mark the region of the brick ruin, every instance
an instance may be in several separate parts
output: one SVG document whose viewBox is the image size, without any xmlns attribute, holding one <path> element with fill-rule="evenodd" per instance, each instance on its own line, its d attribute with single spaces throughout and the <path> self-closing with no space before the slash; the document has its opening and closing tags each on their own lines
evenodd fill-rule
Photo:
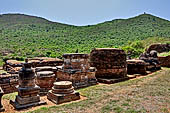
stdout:
<svg viewBox="0 0 170 113">
<path fill-rule="evenodd" d="M 146 69 L 146 64 L 143 60 L 135 59 L 130 59 L 132 60 L 127 60 L 127 74 L 131 74 L 129 75 L 134 74 L 140 74 L 144 75 L 147 74 Z"/>
<path fill-rule="evenodd" d="M 39 57 L 35 58 L 28 58 L 28 62 L 32 64 L 31 65 L 33 68 L 47 66 L 55 67 L 56 66 L 61 66 L 63 64 L 63 60 L 62 60 L 58 58 L 54 58 L 42 57 Z"/>
<path fill-rule="evenodd" d="M 57 69 L 58 67 L 57 76 L 57 81 L 71 81 L 73 84 L 74 88 L 79 88 L 93 85 L 97 84 L 97 80 L 95 76 L 96 71 L 94 67 L 90 67 L 89 60 L 89 55 L 87 54 L 73 53 L 71 54 L 65 54 L 63 55 L 64 61 L 64 62 L 63 66 L 58 66 Z"/>
<path fill-rule="evenodd" d="M 159 61 L 161 66 L 164 67 L 170 67 L 170 56 L 159 56 L 158 58 L 158 62 Z"/>
<path fill-rule="evenodd" d="M 127 72 L 126 55 L 124 51 L 120 49 L 110 48 L 96 48 L 98 49 L 93 49 L 90 54 L 90 65 L 97 68 L 96 77 L 99 78 L 122 78 L 126 77 Z"/>
<path fill-rule="evenodd" d="M 36 83 L 40 88 L 40 94 L 41 96 L 46 95 L 51 88 L 52 88 L 53 84 L 56 80 L 55 74 L 51 71 L 39 71 L 41 72 L 37 72 L 36 76 L 37 74 L 36 79 Z"/>
<path fill-rule="evenodd" d="M 33 69 L 31 69 L 31 65 L 28 63 L 24 63 L 23 67 L 22 68 L 19 72 L 19 79 L 18 81 L 19 85 L 17 87 L 18 95 L 16 97 L 15 101 L 12 101 L 11 99 L 10 104 L 12 104 L 13 105 L 15 109 L 21 109 L 39 105 L 46 104 L 46 102 L 40 101 L 39 90 L 40 92 L 40 87 L 35 84 L 35 73 Z"/>
<path fill-rule="evenodd" d="M 2 74 L 4 75 L 0 75 L 0 86 L 2 89 L 4 93 L 5 94 L 12 93 L 17 91 L 16 87 L 18 84 L 18 74 Z"/>
<path fill-rule="evenodd" d="M 58 82 L 55 82 L 53 87 L 51 88 L 53 89 L 48 92 L 47 97 L 48 99 L 56 104 L 60 104 L 66 102 L 72 101 L 80 99 L 80 95 L 79 92 L 77 92 L 75 91 L 73 85 L 72 87 L 72 82 L 68 81 L 62 81 Z"/>
<path fill-rule="evenodd" d="M 158 52 L 159 53 L 166 52 L 170 51 L 170 44 L 166 44 L 156 43 L 158 44 L 154 44 L 150 45 L 146 51 L 147 52 L 149 53 L 150 51 L 154 50 Z"/>
<path fill-rule="evenodd" d="M 25 62 L 22 61 L 12 60 L 8 60 L 4 62 L 6 63 L 3 65 L 3 69 L 9 73 L 12 74 L 17 74 L 22 67 L 22 64 Z"/>
</svg>

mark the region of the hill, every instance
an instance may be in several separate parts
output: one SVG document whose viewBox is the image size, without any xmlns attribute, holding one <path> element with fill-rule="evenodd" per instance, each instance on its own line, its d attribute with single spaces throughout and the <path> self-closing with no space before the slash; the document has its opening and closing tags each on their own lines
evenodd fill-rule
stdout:
<svg viewBox="0 0 170 113">
<path fill-rule="evenodd" d="M 78 48 L 79 52 L 89 53 L 92 48 L 101 47 L 120 47 L 128 44 L 129 40 L 131 42 L 138 40 L 144 40 L 150 37 L 162 37 L 168 39 L 170 38 L 170 21 L 148 14 L 143 14 L 132 18 L 126 19 L 118 19 L 98 24 L 97 25 L 79 26 L 68 25 L 49 21 L 45 19 L 38 17 L 20 14 L 4 14 L 0 16 L 0 49 L 1 47 L 0 53 L 1 59 L 4 57 L 19 57 L 23 58 L 28 57 L 42 56 L 59 57 L 64 53 L 68 53 L 75 52 Z"/>
</svg>

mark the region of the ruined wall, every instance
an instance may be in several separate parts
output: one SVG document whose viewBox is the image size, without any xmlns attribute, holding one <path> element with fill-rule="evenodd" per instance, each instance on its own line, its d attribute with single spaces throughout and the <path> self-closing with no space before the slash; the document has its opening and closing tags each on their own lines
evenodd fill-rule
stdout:
<svg viewBox="0 0 170 113">
<path fill-rule="evenodd" d="M 130 74 L 146 74 L 146 63 L 142 60 L 138 60 L 135 59 L 131 60 L 127 60 L 127 73 Z"/>
<path fill-rule="evenodd" d="M 149 52 L 153 50 L 155 50 L 159 53 L 166 52 L 170 51 L 170 44 L 165 44 L 157 43 L 159 44 L 154 44 L 150 45 L 148 49 L 147 48 L 147 52 Z"/>
<path fill-rule="evenodd" d="M 14 74 L 16 75 L 6 74 L 8 75 L 0 75 L 0 86 L 4 92 L 5 94 L 12 93 L 17 91 L 16 87 L 18 84 L 18 75 Z"/>
<path fill-rule="evenodd" d="M 93 49 L 90 54 L 90 64 L 92 67 L 96 67 L 97 68 L 96 77 L 99 78 L 122 78 L 126 76 L 127 72 L 126 53 L 125 55 L 125 52 L 123 50 L 114 48 L 96 48 L 98 49 Z"/>
<path fill-rule="evenodd" d="M 159 62 L 162 67 L 170 67 L 170 56 L 159 56 L 158 59 Z"/>
</svg>

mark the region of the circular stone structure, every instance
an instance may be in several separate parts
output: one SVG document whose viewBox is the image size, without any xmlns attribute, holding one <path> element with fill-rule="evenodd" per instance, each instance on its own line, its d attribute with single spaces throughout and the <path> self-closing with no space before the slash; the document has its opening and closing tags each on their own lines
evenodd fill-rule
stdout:
<svg viewBox="0 0 170 113">
<path fill-rule="evenodd" d="M 49 91 L 47 95 L 47 97 L 48 99 L 56 104 L 60 104 L 66 102 L 72 101 L 80 99 L 80 94 L 74 90 L 74 87 L 72 86 L 72 82 L 68 81 L 62 81 L 58 82 L 55 82 L 53 88 L 52 86 L 52 90 Z"/>
<path fill-rule="evenodd" d="M 40 71 L 42 72 L 37 72 L 36 80 L 36 84 L 40 87 L 40 95 L 46 95 L 51 88 L 52 88 L 53 84 L 55 81 L 55 74 L 51 71 Z"/>
<path fill-rule="evenodd" d="M 93 49 L 90 54 L 90 64 L 92 67 L 96 67 L 97 68 L 96 77 L 99 78 L 122 78 L 126 77 L 127 73 L 127 67 L 126 58 L 126 54 L 123 50 L 115 48 L 95 48 L 97 49 Z"/>
</svg>

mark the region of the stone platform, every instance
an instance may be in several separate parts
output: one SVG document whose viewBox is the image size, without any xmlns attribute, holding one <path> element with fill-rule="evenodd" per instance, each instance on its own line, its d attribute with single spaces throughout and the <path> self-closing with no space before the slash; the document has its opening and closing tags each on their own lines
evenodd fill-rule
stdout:
<svg viewBox="0 0 170 113">
<path fill-rule="evenodd" d="M 73 85 L 72 87 L 72 82 L 68 81 L 62 81 L 60 82 L 55 82 L 53 87 L 52 90 L 49 91 L 47 95 L 47 98 L 51 101 L 56 104 L 60 104 L 66 102 L 74 101 L 80 99 L 80 95 L 79 92 L 77 92 L 75 91 Z"/>
</svg>

